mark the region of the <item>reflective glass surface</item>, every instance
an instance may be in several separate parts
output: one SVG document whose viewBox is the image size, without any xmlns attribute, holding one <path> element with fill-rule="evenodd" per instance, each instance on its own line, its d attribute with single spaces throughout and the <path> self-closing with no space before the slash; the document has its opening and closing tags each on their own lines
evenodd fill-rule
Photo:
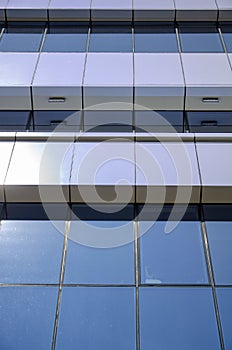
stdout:
<svg viewBox="0 0 232 350">
<path fill-rule="evenodd" d="M 193 350 L 200 349 L 206 349 L 217 350 L 221 349 L 220 345 L 216 320 L 212 293 L 210 288 L 159 288 L 145 287 L 140 289 L 139 299 L 140 315 L 140 350 L 146 350 L 154 348 L 161 349 L 170 349 L 174 350 L 183 349 Z"/>
<path fill-rule="evenodd" d="M 204 25 L 197 23 L 182 24 L 179 25 L 179 33 L 181 48 L 182 52 L 206 52 L 204 53 L 211 52 L 224 52 L 219 33 L 216 25 L 206 24 L 208 25 Z"/>
<path fill-rule="evenodd" d="M 22 283 L 31 283 L 35 284 L 48 283 L 58 283 L 60 274 L 62 252 L 63 248 L 64 232 L 64 222 L 57 222 L 58 229 L 55 228 L 51 222 L 29 221 L 2 221 L 0 231 L 0 283 L 7 283 L 11 284 Z"/>
<path fill-rule="evenodd" d="M 67 24 L 63 24 L 51 23 L 47 32 L 43 46 L 41 51 L 48 52 L 85 52 L 86 50 L 88 31 L 88 25 Z"/>
<path fill-rule="evenodd" d="M 209 111 L 211 112 L 206 111 L 204 112 L 187 112 L 187 118 L 190 132 L 211 132 L 209 133 L 218 132 L 216 133 L 225 132 L 232 132 L 232 114 L 231 112 L 227 112 L 219 111 L 221 112 Z"/>
<path fill-rule="evenodd" d="M 135 25 L 135 32 L 134 38 L 135 52 L 178 52 L 178 48 L 176 35 L 174 26 L 170 25 L 152 25 Z"/>
<path fill-rule="evenodd" d="M 27 129 L 31 130 L 32 128 L 32 122 L 30 119 L 30 112 L 26 111 L 0 111 L 0 131 L 24 131 Z"/>
<path fill-rule="evenodd" d="M 217 222 L 213 221 L 211 222 L 206 222 L 206 226 L 208 239 L 212 263 L 215 282 L 218 285 L 232 285 L 232 253 L 231 255 L 232 247 L 232 222 Z"/>
<path fill-rule="evenodd" d="M 0 51 L 7 52 L 37 52 L 39 51 L 43 35 L 44 28 L 44 24 L 38 25 L 33 24 L 27 23 L 29 24 L 12 23 L 6 27 L 0 40 Z"/>
<path fill-rule="evenodd" d="M 140 235 L 142 234 L 140 241 L 141 283 L 152 284 L 203 284 L 208 283 L 207 271 L 201 234 L 200 225 L 198 222 L 184 222 L 176 223 L 177 226 L 169 233 L 165 232 L 167 229 L 166 222 L 159 222 L 159 221 L 152 225 L 152 222 L 144 222 L 140 222 Z M 171 223 L 175 226 L 175 221 Z"/>
<path fill-rule="evenodd" d="M 230 24 L 224 24 L 220 23 L 222 24 L 220 25 L 223 37 L 226 47 L 227 51 L 230 53 L 232 53 L 232 25 Z"/>
<path fill-rule="evenodd" d="M 55 318 L 58 288 L 54 287 L 0 287 L 0 308 L 1 312 L 0 323 L 1 334 L 0 341 L 0 348 L 10 350 L 21 349 L 28 350 L 35 349 L 33 350 L 51 349 L 52 344 L 53 332 Z"/>
<path fill-rule="evenodd" d="M 104 25 L 94 25 L 91 30 L 89 46 L 89 52 L 132 52 L 132 31 L 131 26 L 122 25 L 116 26 L 108 25 L 102 26 Z"/>
<path fill-rule="evenodd" d="M 76 221 L 71 223 L 67 252 L 67 256 L 64 283 L 95 284 L 133 284 L 135 272 L 134 269 L 134 242 L 133 223 L 124 221 L 90 221 L 80 222 Z"/>
<path fill-rule="evenodd" d="M 218 305 L 220 314 L 220 318 L 222 327 L 223 338 L 224 338 L 225 349 L 229 349 L 228 350 L 232 348 L 232 335 L 231 331 L 232 319 L 232 288 L 217 288 L 216 292 L 217 296 Z"/>
<path fill-rule="evenodd" d="M 78 348 L 88 350 L 98 349 L 107 350 L 136 350 L 135 338 L 136 330 L 135 323 L 135 293 L 133 288 L 109 287 L 105 288 L 101 287 L 90 288 L 86 287 L 64 287 L 62 294 L 59 323 L 57 338 L 56 349 L 61 350 L 65 349 L 74 350 Z"/>
</svg>

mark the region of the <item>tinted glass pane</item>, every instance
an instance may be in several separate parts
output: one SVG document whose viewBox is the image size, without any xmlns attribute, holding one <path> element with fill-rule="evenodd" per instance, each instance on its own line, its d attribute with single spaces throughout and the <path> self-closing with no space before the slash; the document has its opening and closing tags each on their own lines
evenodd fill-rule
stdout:
<svg viewBox="0 0 232 350">
<path fill-rule="evenodd" d="M 179 111 L 135 111 L 135 118 L 136 132 L 173 132 L 177 131 L 179 132 L 183 132 L 183 112 Z"/>
<path fill-rule="evenodd" d="M 100 110 L 98 111 L 84 111 L 84 131 L 89 132 L 132 132 L 133 128 L 132 119 L 132 111 L 115 111 L 117 110 L 109 111 Z"/>
<path fill-rule="evenodd" d="M 232 51 L 232 26 L 230 25 L 221 25 L 221 28 L 223 37 L 227 50 L 227 51 L 231 53 Z"/>
<path fill-rule="evenodd" d="M 106 222 L 99 221 L 77 222 L 71 222 L 71 226 L 68 244 L 66 265 L 64 283 L 97 284 L 134 284 L 134 243 L 133 222 L 110 221 Z"/>
<path fill-rule="evenodd" d="M 192 283 L 197 284 L 208 283 L 207 271 L 201 234 L 200 225 L 198 222 L 181 222 L 169 233 L 165 233 L 166 222 L 157 222 L 152 226 L 152 222 L 140 222 L 140 235 L 143 235 L 140 240 L 140 251 L 141 273 L 141 283 L 152 284 L 160 284 L 164 283 L 183 284 Z"/>
<path fill-rule="evenodd" d="M 58 230 L 53 226 L 51 222 L 27 221 L 3 221 L 1 225 L 0 234 L 0 283 L 32 283 L 36 284 L 45 283 L 58 283 L 59 281 L 63 244 L 64 234 L 64 222 L 56 223 Z"/>
<path fill-rule="evenodd" d="M 232 247 L 232 222 L 206 222 L 207 233 L 208 237 L 211 257 L 215 281 L 216 284 L 232 284 L 232 253 L 231 255 Z"/>
<path fill-rule="evenodd" d="M 46 35 L 42 50 L 46 52 L 85 52 L 86 48 L 88 32 L 88 26 L 84 25 L 64 24 L 66 25 L 58 24 L 51 24 Z"/>
<path fill-rule="evenodd" d="M 135 28 L 134 42 L 135 48 L 135 52 L 178 52 L 178 48 L 176 36 L 174 26 L 170 25 L 156 25 L 152 26 L 140 25 L 136 25 Z"/>
<path fill-rule="evenodd" d="M 29 124 L 30 122 L 30 112 L 26 111 L 0 111 L 0 130 L 3 131 L 24 131 L 28 128 L 29 130 L 30 126 Z"/>
<path fill-rule="evenodd" d="M 208 24 L 209 25 L 199 25 L 199 22 L 194 24 L 181 24 L 179 27 L 179 31 L 181 47 L 182 52 L 224 52 L 223 47 L 221 41 L 220 36 L 216 27 L 216 26 Z"/>
<path fill-rule="evenodd" d="M 68 131 L 75 132 L 75 131 L 79 132 L 80 130 L 81 116 L 81 112 L 79 111 L 34 111 L 34 122 L 35 130 L 38 131 L 47 131 L 64 132 Z"/>
<path fill-rule="evenodd" d="M 56 348 L 57 350 L 61 350 L 65 349 L 74 350 L 78 348 L 88 350 L 98 349 L 125 350 L 136 350 L 135 339 L 135 294 L 133 288 L 106 288 L 98 287 L 94 288 L 76 287 L 63 288 Z"/>
<path fill-rule="evenodd" d="M 141 288 L 139 297 L 140 315 L 140 328 L 141 350 L 154 349 L 152 348 L 163 349 L 171 349 L 175 350 L 182 349 L 194 350 L 199 349 L 213 349 L 217 350 L 221 349 L 219 339 L 215 314 L 212 294 L 210 289 L 206 288 Z"/>
<path fill-rule="evenodd" d="M 9 52 L 35 52 L 39 51 L 43 35 L 44 25 L 34 25 L 26 24 L 28 25 L 20 24 L 12 24 L 7 27 L 4 32 L 1 38 L 0 43 L 0 51 Z"/>
<path fill-rule="evenodd" d="M 217 112 L 211 111 L 213 112 L 187 112 L 187 118 L 190 131 L 191 132 L 219 132 L 217 133 L 224 132 L 232 132 L 232 113 L 230 112 Z"/>
<path fill-rule="evenodd" d="M 224 339 L 225 349 L 231 349 L 232 347 L 232 337 L 231 332 L 232 318 L 232 289 L 230 288 L 217 288 L 216 292 L 217 294 L 217 299 L 219 308 L 220 318 L 222 326 L 223 337 Z"/>
<path fill-rule="evenodd" d="M 55 316 L 57 300 L 58 289 L 54 287 L 0 287 L 0 305 L 1 313 L 0 322 L 1 336 L 0 345 L 1 349 L 13 350 L 17 349 L 32 350 L 51 349 Z"/>
<path fill-rule="evenodd" d="M 121 25 L 117 26 L 100 26 L 97 25 L 92 27 L 90 38 L 89 48 L 89 52 L 132 52 L 132 31 L 130 26 L 125 26 Z"/>
</svg>

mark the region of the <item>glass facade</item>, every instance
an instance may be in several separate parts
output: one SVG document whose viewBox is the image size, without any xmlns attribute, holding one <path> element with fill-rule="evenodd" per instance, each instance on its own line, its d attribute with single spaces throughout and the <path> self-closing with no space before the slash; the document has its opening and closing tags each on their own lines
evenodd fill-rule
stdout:
<svg viewBox="0 0 232 350">
<path fill-rule="evenodd" d="M 0 317 L 0 350 L 36 349 L 67 350 L 81 349 L 94 350 L 207 349 L 230 350 L 232 346 L 231 334 L 232 310 L 232 166 L 231 162 L 232 140 L 232 37 L 231 6 L 227 0 L 166 0 L 81 0 L 21 0 L 2 0 L 0 4 Z"/>
</svg>

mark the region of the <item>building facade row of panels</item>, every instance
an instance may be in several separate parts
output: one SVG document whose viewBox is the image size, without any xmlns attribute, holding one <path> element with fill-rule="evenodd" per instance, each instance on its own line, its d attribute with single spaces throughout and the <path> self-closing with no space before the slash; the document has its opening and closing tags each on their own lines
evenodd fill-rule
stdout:
<svg viewBox="0 0 232 350">
<path fill-rule="evenodd" d="M 231 67 L 232 55 L 220 54 L 147 54 L 111 53 L 91 53 L 87 54 L 77 53 L 0 53 L 0 95 L 1 109 L 32 110 L 79 110 L 83 109 L 116 110 L 131 110 L 135 109 L 164 110 L 232 110 L 232 71 Z"/>
<path fill-rule="evenodd" d="M 206 140 L 203 134 L 196 135 L 196 142 L 194 142 L 194 133 L 182 138 L 180 134 L 172 138 L 161 134 L 156 136 L 153 141 L 147 142 L 143 139 L 135 144 L 133 139 L 116 137 L 98 141 L 87 141 L 83 138 L 75 142 L 70 134 L 65 137 L 61 135 L 43 139 L 41 134 L 28 142 L 28 135 L 19 133 L 15 140 L 10 141 L 9 134 L 7 142 L 3 137 L 0 144 L 1 150 L 1 202 L 63 203 L 67 202 L 82 203 L 175 203 L 230 203 L 232 196 L 231 150 L 232 144 L 230 138 L 227 143 L 218 138 L 218 142 Z"/>
<path fill-rule="evenodd" d="M 201 21 L 231 20 L 232 12 L 232 6 L 230 0 L 207 0 L 203 1 L 183 0 L 115 0 L 111 1 L 103 0 L 80 0 L 76 1 L 54 0 L 35 0 L 32 2 L 28 0 L 19 1 L 15 0 L 1 0 L 0 5 L 0 12 L 1 20 L 6 20 L 10 21 L 15 20 L 72 20 L 110 20 L 129 21 L 133 20 L 144 21 L 151 21 L 155 20 L 162 21 L 173 21 L 174 19 L 186 21 L 196 20 Z"/>
</svg>

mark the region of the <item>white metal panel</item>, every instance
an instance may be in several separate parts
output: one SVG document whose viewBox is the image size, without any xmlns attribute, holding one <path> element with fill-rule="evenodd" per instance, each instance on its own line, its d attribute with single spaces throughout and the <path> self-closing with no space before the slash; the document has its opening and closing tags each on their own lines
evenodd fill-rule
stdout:
<svg viewBox="0 0 232 350">
<path fill-rule="evenodd" d="M 232 109 L 232 71 L 226 54 L 215 54 L 209 53 L 205 54 L 201 53 L 186 53 L 182 55 L 183 66 L 187 90 L 186 95 L 186 110 L 227 110 Z"/>
<path fill-rule="evenodd" d="M 166 54 L 139 54 L 139 53 L 134 56 L 135 65 L 134 69 L 135 73 L 135 99 L 136 109 L 166 110 L 170 109 L 175 110 L 182 110 L 184 105 L 184 81 L 180 58 L 179 54 L 172 53 Z"/>
<path fill-rule="evenodd" d="M 181 142 L 147 142 L 149 143 L 140 142 L 136 144 L 136 197 L 138 202 L 147 203 L 198 203 L 200 199 L 200 183 L 198 167 L 194 143 L 185 143 Z"/>
<path fill-rule="evenodd" d="M 69 200 L 69 182 L 71 167 L 73 148 L 73 142 L 31 142 L 19 141 L 16 142 L 11 161 L 4 184 L 7 202 L 65 202 Z"/>
<path fill-rule="evenodd" d="M 34 53 L 0 53 L 0 109 L 25 109 L 23 110 L 31 109 L 31 103 L 30 88 L 33 75 L 35 70 L 36 64 L 38 58 L 38 54 Z"/>
<path fill-rule="evenodd" d="M 99 142 L 77 142 L 75 145 L 75 149 L 73 161 L 71 180 L 71 202 L 98 203 L 102 204 L 125 203 L 134 202 L 135 169 L 134 160 L 134 142 L 113 142 L 109 141 Z"/>
<path fill-rule="evenodd" d="M 33 87 L 33 95 L 34 109 L 39 110 L 55 110 L 59 109 L 66 110 L 77 110 L 82 108 L 82 82 L 84 69 L 85 55 L 84 53 L 41 53 L 39 61 L 32 85 Z"/>
<path fill-rule="evenodd" d="M 202 203 L 232 203 L 232 160 L 231 156 L 232 152 L 232 143 L 230 142 L 221 143 L 217 142 L 198 142 L 196 144 L 202 182 Z"/>
<path fill-rule="evenodd" d="M 89 53 L 87 58 L 84 81 L 84 108 L 105 110 L 121 110 L 132 109 L 133 101 L 133 55 L 128 53 Z"/>
</svg>

